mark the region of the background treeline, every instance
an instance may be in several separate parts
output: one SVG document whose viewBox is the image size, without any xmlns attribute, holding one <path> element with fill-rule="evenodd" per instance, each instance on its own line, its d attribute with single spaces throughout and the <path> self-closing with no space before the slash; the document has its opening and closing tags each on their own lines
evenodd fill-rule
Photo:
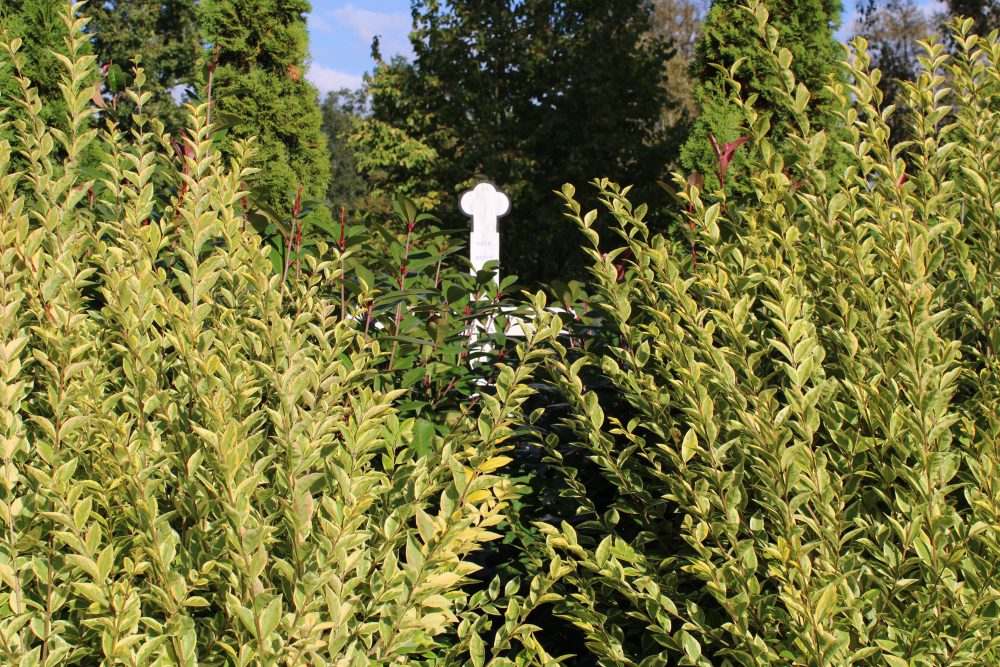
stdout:
<svg viewBox="0 0 1000 667">
<path fill-rule="evenodd" d="M 922 43 L 917 77 L 903 82 L 883 79 L 861 38 L 841 57 L 833 41 L 834 4 L 804 3 L 808 16 L 785 4 L 714 2 L 688 39 L 695 49 L 672 55 L 646 13 L 626 4 L 512 3 L 508 11 L 456 4 L 416 6 L 417 59 L 379 64 L 363 92 L 344 95 L 328 114 L 349 140 L 299 145 L 302 132 L 247 119 L 298 100 L 319 128 L 315 95 L 302 81 L 304 3 L 201 3 L 196 6 L 195 73 L 187 86 L 102 56 L 82 3 L 31 19 L 51 32 L 53 72 L 38 72 L 29 34 L 7 14 L 0 46 L 0 636 L 0 663 L 26 667 L 68 665 L 432 665 L 548 667 L 994 665 L 1000 658 L 1000 320 L 1000 43 L 997 31 L 977 37 L 974 18 L 951 22 L 945 42 Z M 582 166 L 527 152 L 543 144 L 503 103 L 471 124 L 439 79 L 469 46 L 486 61 L 462 74 L 470 87 L 499 82 L 519 93 L 509 100 L 561 143 L 564 122 L 610 136 L 586 136 L 625 180 L 641 169 L 674 169 L 664 188 L 623 186 L 606 179 L 559 186 L 554 217 L 522 211 L 559 256 L 579 246 L 584 279 L 561 289 L 516 293 L 512 278 L 470 273 L 448 212 L 458 165 L 525 175 L 542 159 L 577 176 Z M 624 99 L 587 65 L 606 52 L 623 78 L 658 49 L 663 66 L 693 72 L 687 105 L 671 105 L 662 80 Z M 358 204 L 340 216 L 297 171 L 315 157 L 310 148 L 343 150 L 354 159 Z M 548 54 L 503 67 L 503 45 L 463 25 L 463 17 L 534 25 Z M 503 161 L 465 150 L 448 122 L 510 151 Z M 614 127 L 587 115 L 605 96 L 617 102 Z M 599 8 L 622 11 L 618 28 L 574 12 Z M 644 49 L 610 48 L 619 29 Z M 182 121 L 163 111 L 187 96 Z M 672 124 L 687 128 L 682 142 L 661 131 Z M 365 165 L 385 173 L 378 190 Z M 508 43 L 532 49 L 512 28 Z M 591 34 L 590 54 L 572 51 Z M 517 317 L 525 335 L 508 336 Z"/>
<path fill-rule="evenodd" d="M 119 91 L 128 82 L 131 59 L 141 54 L 151 98 L 146 107 L 177 143 L 183 122 L 182 101 L 204 98 L 210 70 L 218 97 L 215 112 L 230 140 L 256 136 L 258 141 L 251 195 L 261 208 L 253 224 L 277 244 L 295 209 L 323 232 L 345 206 L 351 218 L 378 224 L 390 219 L 390 194 L 404 194 L 441 215 L 447 228 L 462 230 L 464 223 L 453 202 L 475 180 L 488 177 L 513 196 L 515 211 L 502 228 L 504 270 L 532 285 L 580 277 L 582 250 L 560 243 L 568 228 L 550 193 L 565 181 L 581 182 L 598 175 L 635 185 L 636 193 L 652 203 L 666 204 L 670 195 L 656 183 L 680 168 L 695 182 L 712 181 L 717 152 L 741 136 L 736 113 L 726 101 L 725 83 L 712 63 L 727 66 L 747 56 L 736 79 L 773 109 L 774 75 L 765 73 L 748 47 L 753 35 L 735 0 L 585 0 L 569 3 L 541 0 L 496 3 L 413 1 L 412 59 L 382 60 L 377 41 L 372 47 L 378 62 L 360 90 L 333 91 L 317 104 L 317 91 L 304 77 L 308 66 L 307 1 L 191 0 L 119 0 L 92 4 L 88 46 L 103 70 L 97 87 L 108 102 L 104 112 L 127 121 L 133 106 Z M 949 2 L 941 15 L 926 15 L 910 0 L 858 0 L 858 30 L 870 39 L 874 61 L 885 72 L 887 101 L 894 102 L 899 89 L 890 82 L 911 77 L 917 66 L 916 40 L 939 30 L 950 15 L 970 15 L 982 34 L 999 23 L 995 2 Z M 836 77 L 840 50 L 834 39 L 844 6 L 837 0 L 772 4 L 772 24 L 793 54 L 792 71 L 814 91 L 814 123 L 832 124 L 821 90 Z M 44 117 L 58 121 L 63 110 L 53 53 L 65 49 L 58 31 L 62 0 L 9 0 L 0 7 L 0 24 L 13 36 L 27 37 L 26 75 L 39 87 Z M 679 232 L 677 212 L 663 205 L 652 223 Z M 906 137 L 905 129 L 890 124 L 897 140 Z M 788 118 L 773 115 L 777 133 Z M 739 171 L 743 158 L 737 150 L 732 168 Z"/>
</svg>

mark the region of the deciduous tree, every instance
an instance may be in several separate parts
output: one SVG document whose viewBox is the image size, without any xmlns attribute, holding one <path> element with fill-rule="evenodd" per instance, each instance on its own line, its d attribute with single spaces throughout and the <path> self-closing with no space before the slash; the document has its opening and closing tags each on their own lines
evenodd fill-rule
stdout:
<svg viewBox="0 0 1000 667">
<path fill-rule="evenodd" d="M 1000 5 L 994 0 L 943 0 L 938 6 L 943 5 L 942 10 L 936 13 L 936 17 L 942 25 L 953 17 L 965 17 L 972 18 L 974 22 L 972 32 L 984 36 L 994 29 L 1000 28 Z M 895 0 L 858 0 L 857 7 L 859 15 L 864 19 L 878 12 L 879 8 L 888 8 L 895 4 Z M 948 31 L 944 29 L 945 36 L 949 38 Z"/>
<path fill-rule="evenodd" d="M 973 32 L 983 36 L 987 35 L 993 30 L 1000 28 L 1000 5 L 994 0 L 945 0 L 947 16 L 957 16 L 968 17 L 974 19 Z"/>
<path fill-rule="evenodd" d="M 479 178 L 489 177 L 512 196 L 514 210 L 501 231 L 505 269 L 533 282 L 570 274 L 580 258 L 575 248 L 565 247 L 566 224 L 550 192 L 566 179 L 586 179 L 603 174 L 650 189 L 669 161 L 665 138 L 656 131 L 665 102 L 664 65 L 670 51 L 660 38 L 651 36 L 651 5 L 643 0 L 581 0 L 572 3 L 538 0 L 496 2 L 413 0 L 413 62 L 381 64 L 371 79 L 372 117 L 364 123 L 357 138 L 362 167 L 374 187 L 411 191 L 421 188 L 450 207 L 460 191 Z M 392 159 L 379 160 L 378 147 L 393 146 Z"/>
<path fill-rule="evenodd" d="M 671 138 L 683 140 L 690 125 L 698 117 L 698 106 L 694 94 L 694 83 L 690 71 L 701 35 L 701 26 L 708 3 L 701 0 L 653 0 L 654 9 L 652 34 L 671 43 L 674 50 L 666 63 L 666 83 L 671 103 L 664 108 L 661 119 L 663 130 L 669 132 Z"/>
<path fill-rule="evenodd" d="M 345 206 L 352 207 L 357 200 L 365 194 L 365 183 L 357 169 L 357 160 L 349 144 L 349 137 L 353 130 L 356 122 L 360 121 L 365 104 L 365 92 L 342 89 L 327 94 L 321 105 L 323 131 L 326 136 L 328 151 L 330 155 L 330 172 L 331 176 L 326 197 L 333 207 Z"/>
<path fill-rule="evenodd" d="M 888 0 L 881 4 L 862 2 L 859 11 L 858 33 L 867 39 L 873 64 L 883 73 L 880 85 L 885 105 L 894 105 L 898 110 L 886 119 L 891 133 L 890 140 L 894 143 L 904 140 L 909 136 L 904 113 L 905 101 L 901 82 L 912 80 L 920 69 L 918 58 L 923 52 L 918 42 L 933 35 L 936 31 L 930 16 L 911 0 Z"/>
</svg>

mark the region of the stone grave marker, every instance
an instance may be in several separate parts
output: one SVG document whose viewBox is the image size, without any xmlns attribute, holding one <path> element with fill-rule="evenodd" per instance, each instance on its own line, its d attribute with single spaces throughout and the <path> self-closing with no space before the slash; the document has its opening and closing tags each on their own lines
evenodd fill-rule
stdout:
<svg viewBox="0 0 1000 667">
<path fill-rule="evenodd" d="M 469 243 L 470 260 L 474 274 L 482 269 L 489 261 L 500 261 L 500 242 L 498 226 L 498 219 L 510 213 L 511 205 L 509 197 L 496 189 L 492 183 L 482 182 L 463 193 L 459 203 L 462 212 L 473 219 Z M 472 324 L 469 334 L 473 343 L 480 337 L 479 332 L 490 333 L 495 332 L 495 323 L 491 320 L 483 323 L 477 322 Z M 511 313 L 505 334 L 509 336 L 520 337 L 525 335 L 520 318 Z M 499 267 L 492 278 L 499 285 Z M 566 313 L 563 308 L 550 308 L 551 312 Z M 478 357 L 474 354 L 470 359 L 470 364 L 475 364 Z M 502 310 L 505 314 L 515 309 L 505 306 Z M 483 352 L 488 352 L 491 347 L 487 344 L 482 346 Z"/>
<path fill-rule="evenodd" d="M 473 272 L 478 272 L 490 261 L 500 261 L 500 240 L 498 228 L 498 219 L 510 212 L 510 199 L 489 182 L 483 182 L 462 194 L 460 201 L 460 207 L 463 213 L 472 218 L 469 251 Z M 494 281 L 499 282 L 499 269 L 494 276 Z"/>
<path fill-rule="evenodd" d="M 498 191 L 492 183 L 482 182 L 461 195 L 460 206 L 463 213 L 472 218 L 469 246 L 470 260 L 474 274 L 481 270 L 488 262 L 500 260 L 500 239 L 498 227 L 498 219 L 510 212 L 510 198 Z M 478 338 L 477 331 L 484 328 L 487 333 L 492 333 L 495 326 L 491 318 L 487 323 L 473 323 L 471 335 L 473 342 Z M 494 272 L 494 282 L 499 284 L 499 267 Z"/>
</svg>

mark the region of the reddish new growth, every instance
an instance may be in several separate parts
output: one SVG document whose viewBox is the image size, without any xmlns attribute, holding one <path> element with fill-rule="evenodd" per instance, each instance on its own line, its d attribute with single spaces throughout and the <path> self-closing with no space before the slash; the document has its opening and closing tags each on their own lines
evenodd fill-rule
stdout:
<svg viewBox="0 0 1000 667">
<path fill-rule="evenodd" d="M 295 201 L 293 207 L 293 212 L 292 216 L 295 227 L 295 249 L 297 253 L 301 249 L 302 231 L 303 227 L 302 222 L 299 218 L 299 214 L 301 210 L 302 184 L 299 184 Z"/>
<path fill-rule="evenodd" d="M 804 181 L 798 180 L 791 176 L 787 171 L 782 171 L 783 175 L 788 179 L 790 187 L 793 192 L 803 187 L 807 183 Z"/>
<path fill-rule="evenodd" d="M 626 249 L 622 254 L 620 260 L 613 264 L 616 270 L 616 282 L 620 282 L 624 280 L 626 269 L 625 261 L 631 257 L 632 253 L 631 249 Z M 602 259 L 607 259 L 608 254 L 602 254 Z"/>
<path fill-rule="evenodd" d="M 725 188 L 725 177 L 737 149 L 750 138 L 744 135 L 732 142 L 724 142 L 720 145 L 712 132 L 707 134 L 717 160 L 717 172 L 723 192 Z M 692 196 L 692 191 L 694 187 L 701 189 L 703 185 L 703 177 L 699 174 L 693 174 L 687 177 L 687 189 L 689 198 L 688 213 L 689 226 L 692 233 L 691 249 L 693 265 L 697 267 L 697 260 L 696 247 L 694 238 L 695 222 L 693 215 L 694 207 Z"/>
<path fill-rule="evenodd" d="M 407 231 L 404 250 L 403 261 L 400 267 L 399 285 L 402 289 L 403 284 L 408 272 L 406 264 L 409 253 L 412 247 L 412 236 L 416 223 L 415 219 L 411 219 L 407 221 Z"/>
<path fill-rule="evenodd" d="M 409 253 L 412 247 L 412 236 L 416 223 L 416 219 L 407 219 L 407 231 L 405 240 L 404 249 L 398 280 L 398 285 L 400 289 L 404 288 L 406 278 L 408 274 L 407 264 Z M 395 321 L 395 336 L 399 335 L 400 327 L 403 317 L 403 305 L 401 300 L 397 305 Z M 394 341 L 389 361 L 389 369 L 393 371 L 398 341 Z"/>
<path fill-rule="evenodd" d="M 340 252 L 340 274 L 339 279 L 340 287 L 341 309 L 341 319 L 346 318 L 346 310 L 347 306 L 346 301 L 345 272 L 345 262 L 343 253 L 346 247 L 346 207 L 342 206 L 340 212 L 340 235 L 338 245 Z"/>
<path fill-rule="evenodd" d="M 742 136 L 733 142 L 723 142 L 720 146 L 713 134 L 709 132 L 708 136 L 718 161 L 718 173 L 722 188 L 725 189 L 725 176 L 733 158 L 736 150 L 738 148 L 750 138 L 746 136 Z"/>
<path fill-rule="evenodd" d="M 188 181 L 185 177 L 190 175 L 190 162 L 188 158 L 193 158 L 194 152 L 187 138 L 187 133 L 185 130 L 184 135 L 183 145 L 173 141 L 173 145 L 182 164 L 182 175 L 180 188 L 175 207 L 175 220 L 180 214 L 180 210 L 184 203 L 188 189 Z"/>
<path fill-rule="evenodd" d="M 338 245 L 339 248 L 342 252 L 346 246 L 345 234 L 346 226 L 346 207 L 342 206 L 340 213 L 340 235 Z"/>
<path fill-rule="evenodd" d="M 301 248 L 303 224 L 299 217 L 301 210 L 302 187 L 301 183 L 298 187 L 297 194 L 292 211 L 292 224 L 286 242 L 286 259 L 284 268 L 282 274 L 282 289 L 283 289 L 288 272 L 293 261 L 293 253 L 298 253 Z"/>
</svg>

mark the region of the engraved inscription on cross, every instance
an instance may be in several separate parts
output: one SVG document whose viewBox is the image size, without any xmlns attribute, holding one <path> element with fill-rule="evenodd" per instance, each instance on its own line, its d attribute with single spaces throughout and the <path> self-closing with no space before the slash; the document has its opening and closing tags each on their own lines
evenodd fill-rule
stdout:
<svg viewBox="0 0 1000 667">
<path fill-rule="evenodd" d="M 470 238 L 470 259 L 474 273 L 481 270 L 487 262 L 500 260 L 500 242 L 498 228 L 498 219 L 510 212 L 510 199 L 504 194 L 498 191 L 492 183 L 484 182 L 465 192 L 460 199 L 460 206 L 463 213 L 472 218 L 472 228 Z M 499 282 L 499 270 L 493 279 Z"/>
</svg>

